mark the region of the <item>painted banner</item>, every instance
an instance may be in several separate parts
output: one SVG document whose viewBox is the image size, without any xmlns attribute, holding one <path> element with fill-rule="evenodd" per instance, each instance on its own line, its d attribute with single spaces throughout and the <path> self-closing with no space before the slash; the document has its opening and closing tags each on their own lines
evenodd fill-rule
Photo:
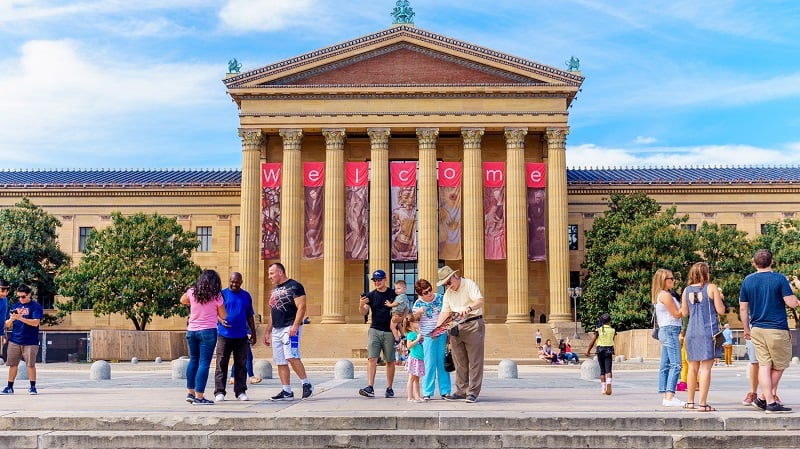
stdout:
<svg viewBox="0 0 800 449">
<path fill-rule="evenodd" d="M 546 215 L 546 163 L 526 163 L 527 208 L 528 236 L 528 259 L 532 261 L 545 261 L 547 256 Z"/>
<path fill-rule="evenodd" d="M 438 233 L 439 237 L 439 258 L 446 260 L 460 260 L 462 256 L 461 244 L 462 238 L 462 206 L 461 202 L 462 192 L 462 178 L 463 174 L 461 162 L 439 162 L 437 173 L 438 185 L 439 217 Z"/>
<path fill-rule="evenodd" d="M 416 220 L 417 199 L 416 188 L 416 162 L 394 162 L 390 163 L 391 187 L 391 259 L 397 261 L 413 261 L 417 259 Z"/>
<path fill-rule="evenodd" d="M 303 169 L 304 201 L 304 236 L 303 259 L 312 260 L 323 258 L 324 201 L 324 162 L 303 162 Z"/>
<path fill-rule="evenodd" d="M 280 207 L 282 163 L 263 163 L 261 169 L 262 191 L 262 242 L 261 247 L 262 259 L 278 259 L 280 256 L 280 228 L 281 214 Z"/>
<path fill-rule="evenodd" d="M 369 162 L 345 162 L 345 171 L 346 202 L 345 245 L 345 259 L 350 260 L 368 260 L 368 238 L 369 166 Z"/>
<path fill-rule="evenodd" d="M 506 223 L 505 198 L 506 194 L 505 183 L 505 162 L 483 162 L 483 180 L 484 192 L 483 199 L 484 213 L 485 257 L 488 260 L 501 260 L 507 258 L 506 235 Z"/>
</svg>

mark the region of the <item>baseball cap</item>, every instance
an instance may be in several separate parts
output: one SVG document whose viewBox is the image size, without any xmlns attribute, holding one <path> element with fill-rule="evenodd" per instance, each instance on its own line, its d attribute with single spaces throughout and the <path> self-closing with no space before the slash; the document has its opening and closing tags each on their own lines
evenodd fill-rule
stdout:
<svg viewBox="0 0 800 449">
<path fill-rule="evenodd" d="M 382 270 L 379 269 L 373 272 L 371 280 L 375 280 L 386 279 L 386 273 Z"/>
</svg>

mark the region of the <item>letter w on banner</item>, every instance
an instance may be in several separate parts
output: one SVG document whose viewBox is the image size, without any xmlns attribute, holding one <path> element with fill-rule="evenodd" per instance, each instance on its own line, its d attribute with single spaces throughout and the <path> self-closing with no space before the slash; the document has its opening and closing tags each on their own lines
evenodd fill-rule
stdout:
<svg viewBox="0 0 800 449">
<path fill-rule="evenodd" d="M 368 256 L 368 205 L 369 201 L 368 190 L 369 182 L 369 162 L 345 162 L 345 171 L 346 200 L 345 243 L 345 259 L 350 260 L 366 260 Z"/>
<path fill-rule="evenodd" d="M 303 162 L 304 186 L 304 238 L 303 259 L 321 259 L 323 255 L 324 203 L 324 162 Z"/>
<path fill-rule="evenodd" d="M 394 162 L 390 163 L 391 181 L 391 259 L 397 261 L 412 261 L 417 259 L 416 220 L 417 199 L 416 188 L 416 162 Z"/>
<path fill-rule="evenodd" d="M 439 219 L 438 231 L 439 239 L 439 258 L 446 260 L 462 260 L 462 201 L 462 162 L 439 162 L 437 174 L 438 181 Z"/>
<path fill-rule="evenodd" d="M 483 162 L 484 194 L 483 202 L 484 208 L 485 254 L 486 260 L 501 260 L 507 258 L 506 241 L 505 181 L 505 162 Z"/>
<path fill-rule="evenodd" d="M 262 259 L 278 259 L 280 256 L 280 230 L 281 212 L 280 208 L 282 163 L 263 163 L 261 168 L 262 190 L 262 242 L 261 247 Z"/>
<path fill-rule="evenodd" d="M 528 236 L 528 259 L 532 261 L 545 261 L 547 256 L 546 223 L 546 194 L 545 190 L 546 182 L 546 163 L 526 163 L 527 208 Z"/>
</svg>

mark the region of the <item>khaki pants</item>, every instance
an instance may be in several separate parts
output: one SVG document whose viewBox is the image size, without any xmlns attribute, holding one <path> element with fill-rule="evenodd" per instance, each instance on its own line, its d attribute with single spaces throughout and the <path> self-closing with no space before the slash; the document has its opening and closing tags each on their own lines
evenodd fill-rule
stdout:
<svg viewBox="0 0 800 449">
<path fill-rule="evenodd" d="M 456 370 L 455 389 L 454 393 L 461 396 L 472 395 L 479 396 L 481 391 L 484 368 L 484 349 L 485 327 L 484 319 L 480 318 L 469 322 L 458 325 L 459 335 L 450 337 L 451 351 L 454 361 Z"/>
<path fill-rule="evenodd" d="M 726 366 L 732 365 L 732 345 L 723 345 L 724 362 Z"/>
</svg>

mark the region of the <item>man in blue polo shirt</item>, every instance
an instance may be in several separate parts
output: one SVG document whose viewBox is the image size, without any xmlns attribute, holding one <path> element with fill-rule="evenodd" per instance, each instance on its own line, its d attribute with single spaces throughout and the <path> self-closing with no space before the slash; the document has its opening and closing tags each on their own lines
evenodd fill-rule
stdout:
<svg viewBox="0 0 800 449">
<path fill-rule="evenodd" d="M 243 280 L 241 273 L 233 272 L 229 279 L 229 288 L 223 289 L 224 304 L 227 314 L 227 326 L 218 323 L 218 333 L 216 349 L 215 394 L 215 402 L 223 401 L 226 393 L 226 378 L 231 354 L 233 354 L 234 366 L 234 389 L 235 397 L 242 402 L 249 399 L 245 393 L 247 389 L 246 382 L 247 374 L 246 365 L 248 354 L 248 345 L 255 344 L 256 338 L 256 329 L 251 295 L 241 288 Z"/>
<path fill-rule="evenodd" d="M 37 302 L 32 300 L 30 287 L 22 283 L 16 290 L 16 296 L 19 302 L 15 303 L 10 310 L 10 318 L 5 321 L 5 328 L 11 326 L 12 330 L 8 337 L 7 361 L 8 371 L 8 385 L 2 390 L 2 394 L 14 394 L 14 381 L 16 377 L 20 360 L 24 359 L 26 363 L 30 381 L 29 394 L 34 395 L 38 394 L 36 387 L 36 369 L 35 365 L 39 347 L 39 324 L 43 314 L 43 309 Z"/>
</svg>

